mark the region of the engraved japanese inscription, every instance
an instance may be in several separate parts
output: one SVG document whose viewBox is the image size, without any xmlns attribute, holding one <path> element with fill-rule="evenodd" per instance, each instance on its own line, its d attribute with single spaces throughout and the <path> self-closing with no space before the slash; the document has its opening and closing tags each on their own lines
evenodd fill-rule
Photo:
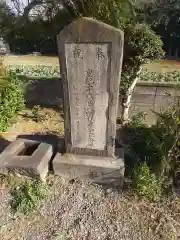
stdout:
<svg viewBox="0 0 180 240">
<path fill-rule="evenodd" d="M 109 97 L 107 92 L 109 79 L 108 74 L 108 69 L 110 62 L 108 52 L 109 44 L 107 43 L 98 44 L 84 43 L 65 43 L 65 50 L 67 70 L 67 77 L 69 92 L 71 128 L 71 141 L 73 147 L 92 149 L 105 150 L 107 145 L 107 122 L 108 100 Z"/>
</svg>

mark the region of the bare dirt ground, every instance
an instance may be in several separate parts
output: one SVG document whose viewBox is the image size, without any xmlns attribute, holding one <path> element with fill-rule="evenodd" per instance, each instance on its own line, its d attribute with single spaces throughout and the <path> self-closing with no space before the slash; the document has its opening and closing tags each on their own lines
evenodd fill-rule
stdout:
<svg viewBox="0 0 180 240">
<path fill-rule="evenodd" d="M 5 240 L 122 240 L 161 240 L 176 240 L 180 239 L 180 201 L 178 198 L 166 199 L 162 202 L 158 204 L 154 204 L 138 199 L 131 191 L 118 192 L 112 189 L 108 189 L 82 182 L 68 182 L 63 179 L 49 175 L 47 179 L 48 193 L 46 198 L 41 204 L 37 211 L 33 212 L 26 216 L 19 213 L 13 214 L 9 202 L 11 199 L 10 190 L 16 180 L 12 180 L 7 182 L 0 179 L 0 239 Z M 50 109 L 42 109 L 41 112 L 47 117 L 41 122 L 37 123 L 30 119 L 25 118 L 22 116 L 18 116 L 17 121 L 6 133 L 1 134 L 2 140 L 11 141 L 20 135 L 47 134 L 63 135 L 63 120 L 57 111 Z"/>
</svg>

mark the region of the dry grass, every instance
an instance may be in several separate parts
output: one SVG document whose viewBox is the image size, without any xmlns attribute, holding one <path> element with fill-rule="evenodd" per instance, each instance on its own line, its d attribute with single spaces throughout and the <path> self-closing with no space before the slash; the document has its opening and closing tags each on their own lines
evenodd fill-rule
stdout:
<svg viewBox="0 0 180 240">
<path fill-rule="evenodd" d="M 24 65 L 47 65 L 58 66 L 59 64 L 59 62 L 58 57 L 40 56 L 4 56 L 4 64 L 7 65 L 19 65 L 23 64 Z"/>
<path fill-rule="evenodd" d="M 154 61 L 154 62 L 147 65 L 145 65 L 145 69 L 146 67 L 149 71 L 156 72 L 163 72 L 161 73 L 176 71 L 180 71 L 180 61 L 170 60 L 160 60 L 158 61 Z"/>
<path fill-rule="evenodd" d="M 58 111 L 56 111 L 50 108 L 49 109 L 45 108 L 40 109 L 40 114 L 41 114 L 45 117 L 43 121 L 37 122 L 36 122 L 29 118 L 23 116 L 31 112 L 31 110 L 26 109 L 18 116 L 15 123 L 9 128 L 7 132 L 1 133 L 0 132 L 0 137 L 4 140 L 11 141 L 15 140 L 19 135 L 32 135 L 37 134 L 41 135 L 54 134 L 61 136 L 64 134 L 64 124 L 63 120 Z M 0 141 L 0 146 L 1 144 L 1 139 Z M 1 150 L 1 145 L 0 148 Z"/>
</svg>

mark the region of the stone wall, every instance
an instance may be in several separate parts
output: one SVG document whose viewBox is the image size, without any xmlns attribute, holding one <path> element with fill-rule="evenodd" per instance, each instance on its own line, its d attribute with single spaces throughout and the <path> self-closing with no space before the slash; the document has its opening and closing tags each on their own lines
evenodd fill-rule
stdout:
<svg viewBox="0 0 180 240">
<path fill-rule="evenodd" d="M 175 94 L 177 85 L 176 84 L 168 83 L 157 83 L 151 82 L 153 83 L 147 82 L 139 82 L 137 85 L 133 94 L 131 107 L 130 110 L 130 114 L 131 116 L 136 114 L 139 112 L 145 112 L 147 113 L 146 117 L 146 121 L 149 125 L 150 124 L 154 123 L 156 120 L 156 114 L 153 113 L 153 111 L 158 112 L 162 109 L 166 109 L 172 102 L 173 100 L 172 96 L 176 95 Z"/>
<path fill-rule="evenodd" d="M 139 112 L 147 112 L 146 120 L 148 124 L 154 123 L 156 119 L 156 115 L 152 111 L 152 110 L 156 111 L 160 111 L 161 108 L 166 108 L 172 102 L 172 98 L 167 93 L 174 95 L 176 90 L 176 84 L 168 83 L 159 83 L 141 82 L 137 84 L 137 85 L 135 90 L 133 94 L 132 102 L 130 110 L 130 116 L 137 114 Z M 26 99 L 28 105 L 39 105 L 47 107 L 49 106 L 54 107 L 62 107 L 63 101 L 63 87 L 61 78 L 45 79 L 33 79 L 28 79 L 28 84 L 26 92 Z M 118 116 L 120 117 L 121 110 L 121 106 L 119 106 Z"/>
</svg>

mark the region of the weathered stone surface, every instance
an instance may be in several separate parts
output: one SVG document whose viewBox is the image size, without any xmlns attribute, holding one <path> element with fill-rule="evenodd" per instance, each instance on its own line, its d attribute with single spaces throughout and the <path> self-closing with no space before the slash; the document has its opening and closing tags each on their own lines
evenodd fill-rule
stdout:
<svg viewBox="0 0 180 240">
<path fill-rule="evenodd" d="M 68 153 L 102 156 L 108 156 L 112 157 L 114 153 L 116 129 L 116 121 L 120 79 L 123 51 L 123 35 L 122 31 L 100 22 L 93 19 L 85 18 L 81 18 L 68 25 L 58 36 L 57 40 L 58 44 L 61 73 L 63 80 L 64 86 L 65 132 L 66 149 Z"/>
<path fill-rule="evenodd" d="M 122 187 L 123 183 L 124 175 L 124 158 L 123 149 L 119 149 L 119 153 L 117 157 L 117 158 L 97 156 L 80 155 L 70 154 L 66 154 L 62 155 L 58 153 L 55 157 L 53 161 L 54 172 L 55 174 L 68 179 L 78 179 L 91 181 L 95 183 L 109 185 L 118 186 Z"/>
<path fill-rule="evenodd" d="M 10 144 L 0 155 L 0 174 L 8 174 L 9 172 L 13 172 L 30 177 L 43 180 L 46 176 L 48 172 L 48 164 L 52 156 L 53 152 L 52 146 L 46 143 L 40 143 L 36 141 L 29 140 L 23 139 L 17 139 Z"/>
<path fill-rule="evenodd" d="M 10 52 L 10 49 L 8 44 L 1 38 L 0 39 L 0 55 L 5 54 Z"/>
</svg>

